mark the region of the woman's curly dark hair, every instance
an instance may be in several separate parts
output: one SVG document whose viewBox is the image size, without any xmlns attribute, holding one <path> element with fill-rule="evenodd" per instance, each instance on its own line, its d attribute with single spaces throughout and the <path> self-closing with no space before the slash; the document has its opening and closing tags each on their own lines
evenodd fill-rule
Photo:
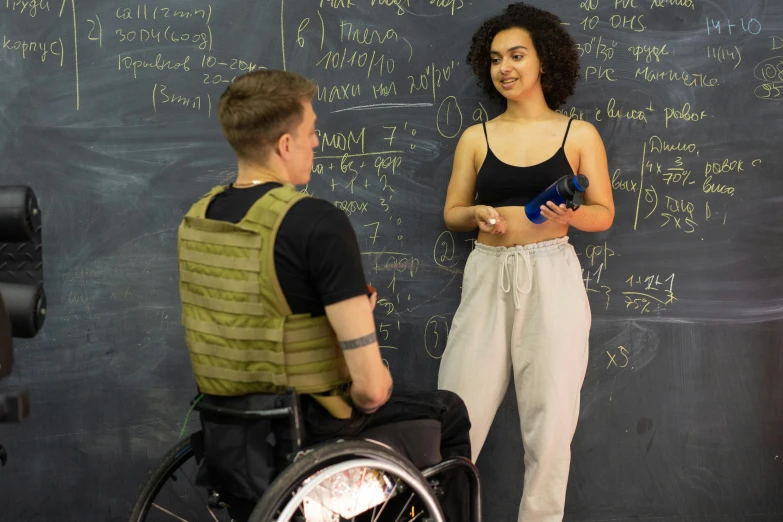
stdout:
<svg viewBox="0 0 783 522">
<path fill-rule="evenodd" d="M 579 58 L 576 43 L 562 26 L 561 21 L 556 15 L 521 2 L 508 5 L 501 14 L 486 20 L 476 32 L 473 37 L 466 61 L 471 66 L 479 88 L 494 100 L 501 102 L 506 100 L 494 85 L 490 73 L 491 62 L 490 51 L 492 41 L 497 33 L 506 29 L 519 28 L 526 30 L 530 34 L 537 54 L 545 71 L 540 80 L 547 105 L 554 110 L 563 105 L 569 96 L 573 94 L 577 82 L 580 76 Z"/>
</svg>

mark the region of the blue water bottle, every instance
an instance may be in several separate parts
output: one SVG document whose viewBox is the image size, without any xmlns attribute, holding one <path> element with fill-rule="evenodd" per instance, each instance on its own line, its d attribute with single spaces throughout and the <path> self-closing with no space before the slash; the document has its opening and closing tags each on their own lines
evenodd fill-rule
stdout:
<svg viewBox="0 0 783 522">
<path fill-rule="evenodd" d="M 568 175 L 564 176 L 555 182 L 525 205 L 525 213 L 532 223 L 540 224 L 547 220 L 541 213 L 540 207 L 550 201 L 557 205 L 565 204 L 569 208 L 576 210 L 583 203 L 582 196 L 589 184 L 589 179 L 581 174 L 578 175 Z"/>
</svg>

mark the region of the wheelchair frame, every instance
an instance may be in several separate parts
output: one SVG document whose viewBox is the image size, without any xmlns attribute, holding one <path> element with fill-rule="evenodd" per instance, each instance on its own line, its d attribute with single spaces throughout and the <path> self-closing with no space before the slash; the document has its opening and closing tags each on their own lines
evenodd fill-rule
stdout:
<svg viewBox="0 0 783 522">
<path fill-rule="evenodd" d="M 201 402 L 196 402 L 193 407 L 196 411 L 249 420 L 272 420 L 286 418 L 290 419 L 291 439 L 295 456 L 304 451 L 311 451 L 315 448 L 305 448 L 303 419 L 298 394 L 292 388 L 280 395 L 288 398 L 286 406 L 265 410 L 238 410 Z M 165 456 L 156 471 L 143 485 L 131 513 L 130 522 L 143 522 L 149 509 L 162 486 L 160 471 L 172 472 L 194 455 L 190 437 L 177 443 Z M 471 521 L 481 522 L 481 487 L 477 468 L 469 459 L 462 457 L 454 457 L 443 461 L 430 467 L 419 470 L 423 478 L 428 480 L 448 470 L 461 467 L 468 474 L 470 485 L 471 509 Z M 376 457 L 374 466 L 392 472 L 398 471 L 381 457 Z M 272 482 L 257 506 L 261 504 L 269 493 L 275 490 L 274 486 L 291 463 Z M 387 448 L 395 455 L 412 466 L 406 456 L 391 448 Z M 370 460 L 358 457 L 347 462 L 370 464 Z M 326 448 L 335 442 L 326 441 L 316 447 Z M 219 501 L 215 492 L 215 497 L 208 499 L 210 506 Z M 356 439 L 373 441 L 360 435 Z M 324 466 L 323 470 L 331 469 L 335 466 Z M 174 459 L 170 464 L 166 465 L 168 459 Z M 434 500 L 434 493 L 430 490 L 431 496 Z M 143 503 L 142 496 L 147 496 Z"/>
</svg>

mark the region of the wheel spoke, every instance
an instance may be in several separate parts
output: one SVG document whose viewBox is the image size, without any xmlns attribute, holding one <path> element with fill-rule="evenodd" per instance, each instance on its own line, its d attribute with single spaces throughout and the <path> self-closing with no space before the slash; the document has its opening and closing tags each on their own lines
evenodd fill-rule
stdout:
<svg viewBox="0 0 783 522">
<path fill-rule="evenodd" d="M 400 513 L 395 520 L 395 522 L 400 522 L 400 517 L 402 517 L 406 511 L 411 502 L 415 496 L 415 493 L 412 493 L 405 505 L 403 507 Z"/>
<path fill-rule="evenodd" d="M 181 522 L 188 522 L 187 520 L 180 517 L 176 515 L 170 511 L 162 507 L 155 503 L 153 503 L 152 506 L 166 514 L 180 521 Z"/>
<path fill-rule="evenodd" d="M 400 479 L 397 479 L 394 486 L 381 507 L 380 511 L 377 516 L 378 517 L 373 516 L 372 522 L 376 522 L 383 512 L 387 505 L 389 501 L 393 496 L 395 492 L 401 481 Z"/>
</svg>

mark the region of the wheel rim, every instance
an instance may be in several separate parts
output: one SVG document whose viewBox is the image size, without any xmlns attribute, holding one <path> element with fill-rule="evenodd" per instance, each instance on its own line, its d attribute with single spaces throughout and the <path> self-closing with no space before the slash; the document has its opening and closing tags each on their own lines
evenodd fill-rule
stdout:
<svg viewBox="0 0 783 522">
<path fill-rule="evenodd" d="M 380 460 L 372 459 L 353 459 L 329 467 L 317 473 L 317 480 L 311 480 L 314 476 L 309 477 L 308 482 L 300 487 L 291 499 L 282 510 L 276 522 L 289 522 L 299 508 L 319 485 L 332 478 L 353 468 L 365 468 L 384 471 L 402 480 L 421 498 L 434 522 L 444 522 L 443 516 L 434 496 L 424 483 L 397 465 Z M 382 515 L 386 502 L 376 516 L 372 517 L 374 521 Z M 403 512 L 398 515 L 398 520 L 410 503 L 412 496 L 403 508 Z M 417 520 L 420 515 L 413 515 L 410 520 Z M 400 480 L 396 480 L 394 488 L 396 489 Z"/>
</svg>

